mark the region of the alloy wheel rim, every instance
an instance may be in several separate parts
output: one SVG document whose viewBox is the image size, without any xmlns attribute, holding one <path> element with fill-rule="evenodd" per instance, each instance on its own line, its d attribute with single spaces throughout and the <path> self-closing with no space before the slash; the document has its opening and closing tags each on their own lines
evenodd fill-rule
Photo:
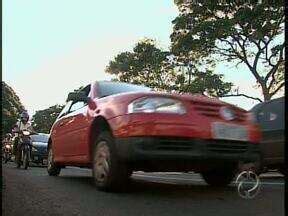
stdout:
<svg viewBox="0 0 288 216">
<path fill-rule="evenodd" d="M 96 153 L 94 159 L 94 171 L 95 177 L 98 182 L 104 182 L 107 178 L 109 174 L 110 169 L 109 165 L 110 159 L 110 154 L 109 149 L 107 145 L 106 141 L 103 141 L 99 142 L 96 149 Z"/>
</svg>

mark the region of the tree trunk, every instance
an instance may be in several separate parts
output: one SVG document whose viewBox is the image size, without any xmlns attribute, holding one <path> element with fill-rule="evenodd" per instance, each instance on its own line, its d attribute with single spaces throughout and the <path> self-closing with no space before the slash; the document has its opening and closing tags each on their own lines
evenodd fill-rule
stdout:
<svg viewBox="0 0 288 216">
<path fill-rule="evenodd" d="M 260 86 L 262 87 L 262 91 L 264 98 L 264 102 L 272 100 L 271 99 L 272 95 L 270 94 L 268 88 L 264 85 L 266 84 Z"/>
</svg>

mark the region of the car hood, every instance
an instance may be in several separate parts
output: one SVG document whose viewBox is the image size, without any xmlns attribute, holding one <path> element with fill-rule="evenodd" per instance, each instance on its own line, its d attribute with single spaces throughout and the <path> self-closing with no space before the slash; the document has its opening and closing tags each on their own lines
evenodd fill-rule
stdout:
<svg viewBox="0 0 288 216">
<path fill-rule="evenodd" d="M 127 113 L 127 107 L 132 101 L 142 97 L 166 97 L 173 98 L 179 100 L 183 102 L 188 102 L 189 104 L 193 104 L 201 106 L 219 106 L 217 107 L 224 106 L 233 107 L 234 110 L 245 114 L 247 111 L 234 105 L 224 102 L 216 98 L 213 98 L 201 95 L 191 94 L 175 94 L 163 92 L 156 92 L 150 91 L 152 92 L 129 92 L 112 95 L 101 98 L 96 98 L 94 99 L 96 103 L 98 108 L 97 110 L 101 110 L 101 115 L 108 119 L 114 118 L 115 116 L 119 116 Z M 95 112 L 91 112 L 91 116 L 98 116 L 99 114 Z"/>
<path fill-rule="evenodd" d="M 115 95 L 110 98 L 127 98 L 127 95 L 129 98 L 129 96 L 134 99 L 139 97 L 152 96 L 158 96 L 171 97 L 179 100 L 195 102 L 202 103 L 212 104 L 226 106 L 231 106 L 235 108 L 244 112 L 248 112 L 246 110 L 236 106 L 232 104 L 227 103 L 216 98 L 214 98 L 206 96 L 199 94 L 187 94 L 189 93 L 183 94 L 170 93 L 162 92 L 156 92 L 150 91 L 152 92 L 131 92 L 123 93 L 116 95 Z"/>
</svg>

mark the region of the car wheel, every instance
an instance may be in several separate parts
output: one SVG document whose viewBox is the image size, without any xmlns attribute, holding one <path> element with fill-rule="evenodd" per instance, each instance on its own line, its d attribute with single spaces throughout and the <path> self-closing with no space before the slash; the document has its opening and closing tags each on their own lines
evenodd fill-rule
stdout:
<svg viewBox="0 0 288 216">
<path fill-rule="evenodd" d="M 52 147 L 50 145 L 48 152 L 47 167 L 47 171 L 50 177 L 51 176 L 58 176 L 61 170 L 61 168 L 55 164 L 53 155 Z"/>
<path fill-rule="evenodd" d="M 240 172 L 248 170 L 252 171 L 258 175 L 262 174 L 263 173 L 267 172 L 265 167 L 261 164 L 263 163 L 257 162 L 252 163 L 241 164 L 240 168 L 239 166 L 239 170 Z"/>
<path fill-rule="evenodd" d="M 201 174 L 206 183 L 210 185 L 210 186 L 223 187 L 229 185 L 233 179 L 235 175 L 234 169 L 230 169 L 226 170 L 224 167 L 223 169 L 206 171 L 207 172 L 202 172 Z"/>
<path fill-rule="evenodd" d="M 108 132 L 104 132 L 100 134 L 95 143 L 93 154 L 93 169 L 92 169 L 94 181 L 97 188 L 101 190 L 115 192 L 119 192 L 125 190 L 127 185 L 128 180 L 131 173 L 128 168 L 127 164 L 120 160 L 117 156 L 115 145 L 112 135 Z"/>
</svg>

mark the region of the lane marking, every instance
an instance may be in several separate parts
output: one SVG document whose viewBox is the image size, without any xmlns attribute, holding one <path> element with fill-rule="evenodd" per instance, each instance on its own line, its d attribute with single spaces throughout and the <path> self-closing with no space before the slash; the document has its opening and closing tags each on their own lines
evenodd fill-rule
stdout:
<svg viewBox="0 0 288 216">
<path fill-rule="evenodd" d="M 138 177 L 142 177 L 146 178 L 145 177 L 154 179 L 169 180 L 179 180 L 183 181 L 181 180 L 192 182 L 203 182 L 203 180 L 197 179 L 194 180 L 190 179 L 174 178 L 172 177 L 164 177 L 154 176 L 144 175 L 134 174 L 132 175 Z"/>
</svg>

